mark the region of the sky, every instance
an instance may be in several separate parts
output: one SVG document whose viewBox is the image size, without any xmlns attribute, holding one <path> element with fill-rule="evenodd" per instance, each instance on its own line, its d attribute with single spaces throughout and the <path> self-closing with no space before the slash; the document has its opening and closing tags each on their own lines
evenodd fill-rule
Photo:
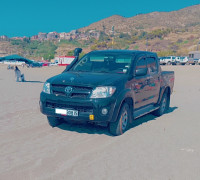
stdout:
<svg viewBox="0 0 200 180">
<path fill-rule="evenodd" d="M 97 1 L 93 0 L 28 0 L 0 0 L 0 35 L 6 35 L 10 37 L 19 36 L 31 36 L 36 35 L 40 32 L 50 32 L 54 31 L 59 32 L 69 32 L 72 30 L 77 29 L 88 26 L 92 23 L 96 22 L 113 15 L 120 15 L 124 17 L 132 17 L 140 13 L 144 13 L 144 14 L 156 11 L 168 11 L 166 12 L 178 10 L 193 5 L 200 4 L 200 0 L 136 0 L 138 1 L 130 0 L 101 0 Z"/>
</svg>

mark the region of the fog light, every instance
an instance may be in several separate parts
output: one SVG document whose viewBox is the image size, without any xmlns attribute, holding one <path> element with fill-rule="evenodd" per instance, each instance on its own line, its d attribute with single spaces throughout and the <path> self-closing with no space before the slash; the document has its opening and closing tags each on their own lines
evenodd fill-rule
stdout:
<svg viewBox="0 0 200 180">
<path fill-rule="evenodd" d="M 89 115 L 89 119 L 92 120 L 94 120 L 94 115 Z"/>
<path fill-rule="evenodd" d="M 102 114 L 105 115 L 109 112 L 108 111 L 107 108 L 103 108 L 102 110 Z"/>
</svg>

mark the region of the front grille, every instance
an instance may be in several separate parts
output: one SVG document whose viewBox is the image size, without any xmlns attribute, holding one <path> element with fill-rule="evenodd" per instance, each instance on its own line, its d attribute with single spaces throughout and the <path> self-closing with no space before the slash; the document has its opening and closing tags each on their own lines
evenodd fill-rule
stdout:
<svg viewBox="0 0 200 180">
<path fill-rule="evenodd" d="M 90 106 L 78 106 L 61 103 L 58 103 L 46 102 L 46 107 L 48 108 L 54 109 L 56 108 L 67 109 L 78 110 L 76 111 L 87 113 L 85 112 L 89 113 L 93 113 L 93 108 Z"/>
<path fill-rule="evenodd" d="M 65 85 L 56 84 L 52 84 L 51 86 L 52 92 L 54 95 L 59 96 L 64 96 L 70 98 L 80 98 L 84 99 L 88 98 L 92 91 L 92 88 L 90 87 L 75 86 Z M 71 87 L 72 89 L 72 91 L 71 92 L 67 92 L 65 91 L 66 87 Z"/>
</svg>

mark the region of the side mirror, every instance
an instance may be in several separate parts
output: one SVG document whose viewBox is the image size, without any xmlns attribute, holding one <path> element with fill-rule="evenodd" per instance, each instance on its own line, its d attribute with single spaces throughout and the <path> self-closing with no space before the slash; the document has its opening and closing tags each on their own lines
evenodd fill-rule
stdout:
<svg viewBox="0 0 200 180">
<path fill-rule="evenodd" d="M 82 51 L 82 48 L 76 48 L 74 51 L 74 55 L 75 57 L 79 57 L 79 55 Z"/>
<path fill-rule="evenodd" d="M 135 75 L 138 76 L 143 76 L 147 74 L 147 68 L 139 68 L 138 70 L 137 68 Z"/>
</svg>

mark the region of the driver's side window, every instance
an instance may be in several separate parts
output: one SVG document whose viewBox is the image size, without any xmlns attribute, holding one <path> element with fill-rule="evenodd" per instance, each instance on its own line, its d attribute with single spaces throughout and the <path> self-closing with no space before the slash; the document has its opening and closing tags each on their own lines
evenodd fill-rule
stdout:
<svg viewBox="0 0 200 180">
<path fill-rule="evenodd" d="M 136 63 L 135 70 L 135 72 L 140 69 L 146 69 L 147 68 L 146 61 L 145 57 L 142 57 L 138 59 Z"/>
</svg>

